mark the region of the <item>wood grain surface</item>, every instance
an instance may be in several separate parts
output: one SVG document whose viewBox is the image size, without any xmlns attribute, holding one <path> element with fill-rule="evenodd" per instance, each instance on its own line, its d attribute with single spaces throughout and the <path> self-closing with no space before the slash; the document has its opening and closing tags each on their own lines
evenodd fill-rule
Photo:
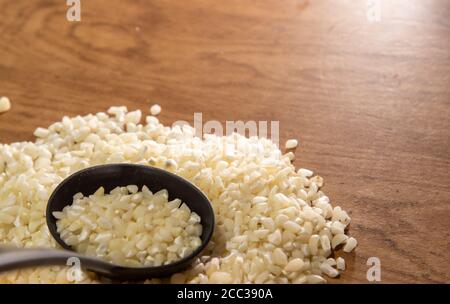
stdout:
<svg viewBox="0 0 450 304">
<path fill-rule="evenodd" d="M 10 97 L 13 107 L 10 112 L 0 115 L 0 142 L 7 143 L 33 139 L 32 132 L 37 126 L 45 126 L 66 116 L 106 110 L 111 105 L 124 105 L 145 110 L 154 102 L 163 105 L 161 120 L 166 124 L 180 119 L 192 121 L 194 112 L 203 112 L 203 120 L 279 120 L 281 142 L 289 138 L 299 138 L 300 146 L 296 152 L 296 166 L 310 168 L 325 178 L 324 190 L 335 204 L 339 204 L 352 213 L 351 233 L 360 242 L 355 254 L 345 254 L 348 268 L 336 283 L 366 283 L 367 258 L 378 257 L 381 261 L 381 283 L 415 283 L 450 282 L 450 2 L 445 0 L 381 0 L 380 20 L 372 23 L 367 17 L 368 1 L 280 0 L 265 1 L 235 0 L 219 1 L 81 0 L 82 22 L 67 22 L 65 0 L 0 0 L 0 94 Z"/>
</svg>

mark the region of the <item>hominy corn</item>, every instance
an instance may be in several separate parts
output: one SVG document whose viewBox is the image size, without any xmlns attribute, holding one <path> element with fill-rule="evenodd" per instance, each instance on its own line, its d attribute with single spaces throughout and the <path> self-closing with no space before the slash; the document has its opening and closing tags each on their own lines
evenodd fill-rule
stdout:
<svg viewBox="0 0 450 304">
<path fill-rule="evenodd" d="M 45 130 L 37 130 L 37 141 L 0 145 L 0 243 L 29 247 L 57 247 L 45 223 L 45 209 L 50 194 L 61 181 L 72 173 L 90 166 L 112 163 L 134 163 L 159 167 L 173 172 L 193 182 L 207 195 L 213 206 L 217 223 L 213 237 L 203 256 L 184 272 L 173 275 L 171 279 L 152 279 L 149 283 L 171 282 L 184 283 L 325 283 L 325 276 L 337 276 L 337 270 L 326 262 L 335 249 L 343 243 L 345 252 L 356 247 L 356 241 L 346 235 L 350 217 L 341 207 L 332 207 L 329 199 L 321 190 L 323 179 L 307 169 L 295 170 L 288 155 L 282 153 L 274 143 L 264 138 L 247 138 L 238 134 L 220 137 L 208 134 L 201 138 L 195 137 L 195 131 L 191 126 L 164 127 L 155 116 L 147 116 L 143 125 L 139 112 L 128 112 L 127 107 L 111 107 L 107 112 L 69 118 L 65 117 Z M 47 283 L 67 283 L 67 267 L 37 267 L 0 274 L 0 282 Z M 115 227 L 109 220 L 86 217 L 79 223 L 73 222 L 67 229 L 71 231 L 102 228 L 92 242 L 109 244 L 114 250 L 127 244 L 107 233 Z M 140 211 L 127 213 L 130 223 L 119 232 L 130 238 L 139 234 Z M 129 255 L 138 260 L 145 255 L 138 252 L 148 247 L 152 241 L 140 236 L 135 243 L 137 253 Z M 66 236 L 69 242 L 77 243 L 88 238 L 89 233 L 85 232 Z M 157 254 L 166 249 L 154 246 L 148 254 L 156 259 L 165 260 Z M 99 282 L 99 278 L 90 273 L 85 273 L 82 283 Z M 168 243 L 173 234 L 164 232 L 157 241 Z M 117 210 L 130 204 L 119 200 Z M 235 147 L 233 153 L 223 150 L 229 146 Z M 155 224 L 163 225 L 165 220 L 159 219 Z M 136 189 L 132 187 L 126 190 L 133 193 Z M 129 200 L 139 201 L 139 196 Z M 147 224 L 155 222 L 143 220 Z M 80 212 L 75 208 L 71 212 Z"/>
<path fill-rule="evenodd" d="M 10 98 L 4 97 L 0 97 L 0 113 L 6 112 L 10 110 L 11 108 L 11 103 L 9 99 Z"/>
<path fill-rule="evenodd" d="M 200 217 L 188 207 L 178 199 L 168 201 L 169 194 L 165 189 L 154 194 L 144 185 L 141 193 L 136 185 L 130 185 L 126 187 L 117 187 L 109 194 L 105 194 L 102 186 L 92 195 L 85 197 L 80 193 L 75 195 L 73 203 L 67 206 L 60 212 L 52 213 L 57 219 L 57 230 L 65 242 L 75 248 L 78 252 L 106 259 L 114 264 L 133 267 L 137 265 L 142 266 L 158 266 L 172 263 L 187 256 L 201 245 L 202 226 Z M 96 224 L 101 220 L 101 225 Z"/>
</svg>

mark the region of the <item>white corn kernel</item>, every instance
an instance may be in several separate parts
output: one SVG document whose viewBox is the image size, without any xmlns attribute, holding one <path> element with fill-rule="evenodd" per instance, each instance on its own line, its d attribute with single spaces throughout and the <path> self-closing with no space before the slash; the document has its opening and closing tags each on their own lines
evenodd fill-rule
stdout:
<svg viewBox="0 0 450 304">
<path fill-rule="evenodd" d="M 11 108 L 11 103 L 9 99 L 10 98 L 4 97 L 0 97 L 0 113 L 6 112 L 10 110 Z"/>
<path fill-rule="evenodd" d="M 298 145 L 298 141 L 295 139 L 290 139 L 286 141 L 285 146 L 286 149 L 293 149 L 297 147 Z"/>
<path fill-rule="evenodd" d="M 161 112 L 161 106 L 157 104 L 154 104 L 150 109 L 150 111 L 151 115 L 156 116 L 160 114 Z"/>
</svg>

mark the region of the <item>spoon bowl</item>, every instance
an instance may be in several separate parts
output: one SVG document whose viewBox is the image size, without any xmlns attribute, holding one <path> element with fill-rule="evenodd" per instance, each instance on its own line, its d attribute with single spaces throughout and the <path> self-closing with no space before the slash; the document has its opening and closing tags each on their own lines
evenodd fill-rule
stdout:
<svg viewBox="0 0 450 304">
<path fill-rule="evenodd" d="M 59 245 L 70 252 L 75 250 L 63 241 L 57 231 L 56 220 L 52 212 L 61 211 L 66 206 L 72 204 L 74 195 L 80 192 L 87 196 L 92 194 L 100 187 L 104 187 L 106 193 L 119 186 L 137 185 L 141 189 L 145 184 L 153 193 L 166 188 L 169 195 L 169 201 L 177 198 L 184 202 L 191 210 L 200 216 L 203 229 L 201 237 L 202 244 L 189 255 L 173 263 L 159 266 L 128 267 L 116 265 L 93 257 L 84 257 L 77 253 L 74 257 L 80 258 L 81 266 L 108 278 L 120 280 L 140 280 L 155 277 L 169 276 L 188 267 L 207 245 L 213 233 L 215 221 L 213 209 L 207 197 L 195 186 L 183 178 L 164 170 L 149 166 L 130 164 L 111 164 L 92 167 L 79 171 L 62 181 L 54 191 L 48 202 L 46 213 L 46 221 L 51 234 Z"/>
</svg>

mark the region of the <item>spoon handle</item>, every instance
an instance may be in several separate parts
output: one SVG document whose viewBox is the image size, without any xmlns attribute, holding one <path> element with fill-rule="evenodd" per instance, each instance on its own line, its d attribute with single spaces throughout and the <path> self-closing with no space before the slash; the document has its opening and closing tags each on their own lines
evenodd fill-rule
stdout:
<svg viewBox="0 0 450 304">
<path fill-rule="evenodd" d="M 103 260 L 82 255 L 72 251 L 52 249 L 30 248 L 20 248 L 0 247 L 0 273 L 16 269 L 37 266 L 63 265 L 72 266 L 79 261 L 79 266 L 88 270 L 93 271 L 99 274 L 107 276 L 111 274 L 116 266 Z"/>
</svg>

